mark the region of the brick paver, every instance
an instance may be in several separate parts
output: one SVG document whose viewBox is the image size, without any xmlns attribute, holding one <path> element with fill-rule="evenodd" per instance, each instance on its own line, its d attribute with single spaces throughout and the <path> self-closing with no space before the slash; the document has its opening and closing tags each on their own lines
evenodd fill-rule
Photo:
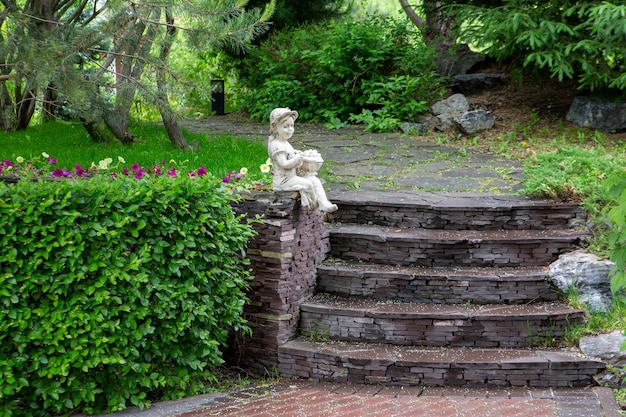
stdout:
<svg viewBox="0 0 626 417">
<path fill-rule="evenodd" d="M 601 388 L 553 389 L 470 389 L 403 387 L 385 387 L 293 381 L 286 381 L 273 386 L 243 391 L 199 410 L 178 415 L 177 417 L 209 417 L 213 416 L 234 417 L 399 417 L 556 417 L 619 417 L 617 406 L 610 390 Z"/>
</svg>

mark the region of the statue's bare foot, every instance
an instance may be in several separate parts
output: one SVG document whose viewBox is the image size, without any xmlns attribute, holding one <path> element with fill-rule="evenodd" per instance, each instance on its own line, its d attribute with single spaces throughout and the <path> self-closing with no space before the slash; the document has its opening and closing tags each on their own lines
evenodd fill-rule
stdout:
<svg viewBox="0 0 626 417">
<path fill-rule="evenodd" d="M 329 202 L 325 202 L 320 205 L 319 209 L 321 212 L 330 213 L 336 211 L 338 208 L 338 206 Z"/>
</svg>

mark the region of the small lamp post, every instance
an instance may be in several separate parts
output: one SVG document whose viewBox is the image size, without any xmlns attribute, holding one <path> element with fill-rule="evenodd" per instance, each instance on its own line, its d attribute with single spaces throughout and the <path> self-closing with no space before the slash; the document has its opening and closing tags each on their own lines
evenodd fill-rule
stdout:
<svg viewBox="0 0 626 417">
<path fill-rule="evenodd" d="M 224 80 L 212 80 L 210 84 L 211 88 L 211 111 L 217 115 L 224 115 L 225 113 L 224 83 Z"/>
</svg>

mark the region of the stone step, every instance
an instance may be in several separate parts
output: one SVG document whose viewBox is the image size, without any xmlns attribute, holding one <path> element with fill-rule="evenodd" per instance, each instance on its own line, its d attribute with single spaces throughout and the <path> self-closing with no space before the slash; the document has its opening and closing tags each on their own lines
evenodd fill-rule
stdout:
<svg viewBox="0 0 626 417">
<path fill-rule="evenodd" d="M 443 305 L 377 301 L 368 299 L 351 299 L 320 293 L 300 305 L 300 334 L 306 337 L 338 340 L 386 343 L 401 345 L 444 346 L 457 346 L 483 348 L 514 348 L 559 345 L 568 329 L 584 322 L 584 311 L 571 308 L 558 302 L 523 305 Z"/>
<path fill-rule="evenodd" d="M 442 348 L 386 345 L 382 344 L 346 342 L 318 342 L 302 339 L 297 339 L 286 343 L 278 348 L 279 363 L 278 370 L 282 375 L 305 378 L 310 380 L 395 385 L 455 386 L 460 387 L 562 387 L 587 386 L 592 383 L 592 376 L 605 368 L 602 362 L 584 357 L 576 352 L 565 349 L 547 349 L 541 350 Z"/>
<path fill-rule="evenodd" d="M 395 227 L 416 227 L 430 229 L 462 230 L 479 228 L 483 230 L 546 229 L 566 229 L 583 223 L 585 218 L 584 212 L 578 205 L 513 196 L 502 196 L 480 193 L 410 193 L 375 191 L 351 190 L 332 194 L 331 199 L 340 207 L 333 215 L 333 221 L 348 223 L 371 224 Z"/>
<path fill-rule="evenodd" d="M 378 300 L 396 300 L 419 303 L 450 304 L 470 303 L 475 304 L 518 304 L 539 301 L 557 301 L 558 295 L 547 282 L 547 271 L 545 267 L 519 267 L 515 268 L 505 267 L 499 268 L 487 267 L 483 268 L 471 267 L 439 268 L 399 266 L 390 266 L 378 264 L 372 264 L 328 258 L 317 269 L 317 291 L 352 297 L 368 298 Z"/>
<path fill-rule="evenodd" d="M 366 262 L 394 265 L 406 265 L 436 267 L 463 266 L 528 266 L 547 265 L 556 260 L 561 253 L 569 252 L 581 244 L 584 237 L 583 233 L 573 230 L 446 230 L 419 229 L 365 225 L 335 224 L 328 227 L 332 257 L 344 259 L 356 259 Z"/>
</svg>

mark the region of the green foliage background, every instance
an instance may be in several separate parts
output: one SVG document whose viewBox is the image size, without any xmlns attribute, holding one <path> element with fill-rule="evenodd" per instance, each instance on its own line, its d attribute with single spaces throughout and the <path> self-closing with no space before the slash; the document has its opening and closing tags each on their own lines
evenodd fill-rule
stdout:
<svg viewBox="0 0 626 417">
<path fill-rule="evenodd" d="M 265 121 L 274 107 L 288 107 L 297 109 L 304 120 L 338 125 L 351 119 L 365 123 L 369 131 L 380 128 L 374 122 L 377 117 L 393 119 L 394 126 L 385 126 L 386 130 L 393 127 L 401 121 L 413 120 L 416 115 L 427 111 L 430 102 L 440 97 L 442 91 L 441 82 L 434 72 L 434 50 L 424 44 L 418 31 L 407 20 L 370 16 L 367 20 L 334 22 L 314 25 L 276 33 L 250 52 L 237 66 L 239 70 L 239 85 L 242 89 L 240 98 L 243 109 L 256 118 Z"/>
<path fill-rule="evenodd" d="M 617 94 L 623 98 L 626 93 L 626 4 L 622 1 L 613 2 L 603 1 L 558 1 L 504 0 L 481 6 L 467 5 L 453 5 L 453 12 L 458 18 L 461 39 L 472 44 L 498 60 L 511 62 L 520 71 L 546 71 L 557 80 L 578 79 L 581 89 L 589 89 L 609 96 Z"/>
<path fill-rule="evenodd" d="M 225 344 L 229 329 L 246 330 L 242 313 L 249 274 L 245 252 L 246 241 L 254 235 L 251 228 L 231 211 L 231 197 L 218 180 L 204 177 L 193 180 L 185 176 L 178 179 L 160 177 L 150 180 L 99 177 L 86 181 L 0 183 L 0 367 L 0 416 L 43 416 L 67 414 L 81 409 L 89 413 L 120 410 L 130 405 L 144 406 L 150 403 L 150 395 L 156 393 L 164 399 L 202 392 L 214 366 L 222 363 L 220 348 Z"/>
</svg>

